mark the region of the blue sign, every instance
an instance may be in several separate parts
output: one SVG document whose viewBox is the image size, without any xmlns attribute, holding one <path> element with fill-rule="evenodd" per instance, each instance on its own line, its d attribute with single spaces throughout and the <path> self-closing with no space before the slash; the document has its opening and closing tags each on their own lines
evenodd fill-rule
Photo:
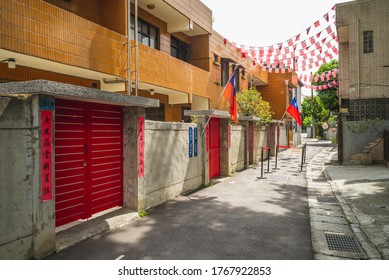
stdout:
<svg viewBox="0 0 389 280">
<path fill-rule="evenodd" d="M 53 98 L 39 98 L 39 104 L 40 110 L 54 110 L 55 104 L 55 99 Z"/>
<path fill-rule="evenodd" d="M 193 128 L 191 127 L 189 127 L 189 157 L 191 158 L 193 155 L 193 136 L 192 132 Z"/>
<path fill-rule="evenodd" d="M 194 130 L 194 156 L 197 157 L 198 153 L 198 138 L 197 127 L 195 127 Z"/>
</svg>

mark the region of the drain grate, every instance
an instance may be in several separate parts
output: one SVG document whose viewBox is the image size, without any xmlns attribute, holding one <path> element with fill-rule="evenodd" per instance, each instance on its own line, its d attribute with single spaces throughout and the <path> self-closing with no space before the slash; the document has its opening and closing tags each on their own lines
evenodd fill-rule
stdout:
<svg viewBox="0 0 389 280">
<path fill-rule="evenodd" d="M 338 251 L 356 253 L 363 253 L 363 252 L 358 242 L 354 236 L 345 235 L 341 234 L 325 233 L 327 244 L 329 249 L 334 251 Z"/>
<path fill-rule="evenodd" d="M 336 197 L 330 196 L 332 197 L 328 196 L 317 196 L 316 198 L 318 202 L 323 203 L 330 203 L 335 204 L 339 203 L 339 202 Z"/>
<path fill-rule="evenodd" d="M 327 182 L 326 178 L 324 177 L 320 177 L 316 179 L 312 179 L 313 182 Z"/>
</svg>

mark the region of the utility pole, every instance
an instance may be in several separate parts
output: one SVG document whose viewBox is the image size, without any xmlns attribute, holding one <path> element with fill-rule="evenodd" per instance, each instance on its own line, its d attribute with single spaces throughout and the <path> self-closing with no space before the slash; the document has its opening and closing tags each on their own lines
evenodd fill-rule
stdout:
<svg viewBox="0 0 389 280">
<path fill-rule="evenodd" d="M 312 125 L 312 138 L 315 138 L 316 137 L 315 132 L 315 127 L 314 112 L 313 105 L 314 101 L 313 96 L 313 88 L 311 88 L 311 109 Z M 312 71 L 311 73 L 311 78 L 312 76 Z"/>
</svg>

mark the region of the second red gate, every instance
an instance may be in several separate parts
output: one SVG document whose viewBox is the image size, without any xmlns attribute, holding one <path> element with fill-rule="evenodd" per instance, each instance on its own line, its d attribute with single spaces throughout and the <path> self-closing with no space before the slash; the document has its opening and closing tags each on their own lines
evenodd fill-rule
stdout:
<svg viewBox="0 0 389 280">
<path fill-rule="evenodd" d="M 210 122 L 209 123 L 209 175 L 210 179 L 215 178 L 220 176 L 220 119 L 216 118 L 211 118 Z"/>
</svg>

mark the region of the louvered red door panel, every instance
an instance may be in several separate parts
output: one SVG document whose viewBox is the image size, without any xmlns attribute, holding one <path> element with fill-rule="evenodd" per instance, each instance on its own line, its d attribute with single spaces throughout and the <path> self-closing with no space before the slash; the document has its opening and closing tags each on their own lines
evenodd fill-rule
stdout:
<svg viewBox="0 0 389 280">
<path fill-rule="evenodd" d="M 122 111 L 121 107 L 63 100 L 57 99 L 55 117 L 55 134 L 56 214 L 56 227 L 76 220 L 89 218 L 93 214 L 117 206 L 122 206 L 123 202 L 123 164 Z"/>
<path fill-rule="evenodd" d="M 87 168 L 84 166 L 87 160 L 87 133 L 86 110 L 82 104 L 58 99 L 57 98 L 55 112 L 55 191 L 56 227 L 79 219 L 83 219 L 87 218 L 87 206 L 86 202 L 87 194 Z"/>
<path fill-rule="evenodd" d="M 123 152 L 122 107 L 103 105 L 97 105 L 90 109 L 89 144 L 89 163 L 90 207 L 92 214 L 117 206 L 122 206 L 123 202 L 123 160 Z"/>
<path fill-rule="evenodd" d="M 211 118 L 210 122 L 209 123 L 209 175 L 211 179 L 220 176 L 220 119 L 215 118 Z"/>
</svg>

